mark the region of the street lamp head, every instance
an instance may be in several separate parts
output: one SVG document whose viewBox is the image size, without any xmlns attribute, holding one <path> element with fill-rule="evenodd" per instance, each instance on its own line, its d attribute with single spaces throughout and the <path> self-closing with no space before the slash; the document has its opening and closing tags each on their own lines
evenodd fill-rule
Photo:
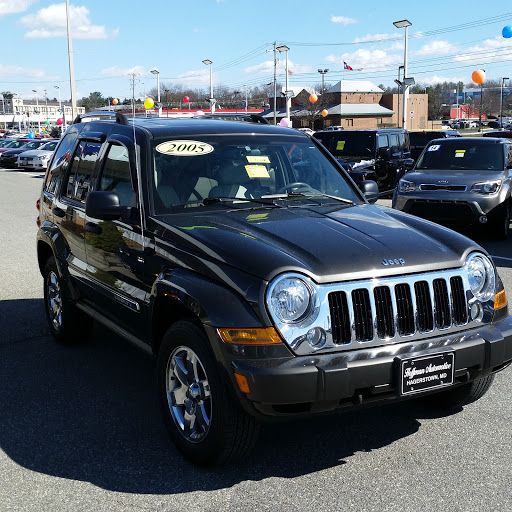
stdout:
<svg viewBox="0 0 512 512">
<path fill-rule="evenodd" d="M 206 59 L 202 61 L 205 65 L 211 65 L 212 63 L 212 61 L 208 59 Z"/>
<path fill-rule="evenodd" d="M 399 21 L 393 22 L 393 25 L 397 28 L 401 28 L 408 27 L 412 25 L 412 23 L 407 20 L 403 20 Z"/>
<path fill-rule="evenodd" d="M 55 84 L 54 88 L 59 89 L 60 89 L 60 87 L 56 85 Z"/>
<path fill-rule="evenodd" d="M 32 90 L 32 92 L 37 93 L 37 91 L 36 90 Z"/>
<path fill-rule="evenodd" d="M 290 50 L 288 49 L 290 48 L 285 45 L 281 45 L 277 47 L 276 46 L 276 50 L 280 52 L 286 51 Z"/>
<path fill-rule="evenodd" d="M 159 74 L 159 70 L 155 68 L 150 71 L 151 73 L 156 75 Z"/>
</svg>

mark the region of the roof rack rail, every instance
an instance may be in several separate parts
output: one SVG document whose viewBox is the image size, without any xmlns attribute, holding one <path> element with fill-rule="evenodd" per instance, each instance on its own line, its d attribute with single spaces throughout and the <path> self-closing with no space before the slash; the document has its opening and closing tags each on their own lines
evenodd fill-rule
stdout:
<svg viewBox="0 0 512 512">
<path fill-rule="evenodd" d="M 129 125 L 127 117 L 123 114 L 118 112 L 106 111 L 94 111 L 79 115 L 74 119 L 73 124 L 77 124 L 82 122 L 86 122 L 96 120 L 102 120 L 115 119 L 116 123 L 124 125 Z"/>
</svg>

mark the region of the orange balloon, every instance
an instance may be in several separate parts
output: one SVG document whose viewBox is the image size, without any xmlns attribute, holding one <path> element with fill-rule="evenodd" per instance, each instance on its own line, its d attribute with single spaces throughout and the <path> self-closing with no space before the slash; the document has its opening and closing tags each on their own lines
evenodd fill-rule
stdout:
<svg viewBox="0 0 512 512">
<path fill-rule="evenodd" d="M 317 95 L 315 94 L 311 94 L 309 97 L 309 101 L 312 103 L 316 103 L 318 99 Z"/>
<path fill-rule="evenodd" d="M 117 100 L 119 99 L 115 98 L 112 100 L 113 105 L 117 105 L 119 101 Z"/>
<path fill-rule="evenodd" d="M 480 70 L 475 70 L 472 74 L 472 81 L 475 83 L 480 85 L 484 83 L 485 79 L 485 73 L 484 71 L 479 69 Z"/>
<path fill-rule="evenodd" d="M 322 110 L 321 114 L 324 118 L 327 117 L 328 113 L 329 112 L 325 109 L 323 110 Z"/>
</svg>

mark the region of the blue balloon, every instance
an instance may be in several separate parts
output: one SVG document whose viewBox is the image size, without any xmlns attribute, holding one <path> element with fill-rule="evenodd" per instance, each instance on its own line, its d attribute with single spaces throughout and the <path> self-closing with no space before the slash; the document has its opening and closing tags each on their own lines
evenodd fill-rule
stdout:
<svg viewBox="0 0 512 512">
<path fill-rule="evenodd" d="M 29 140 L 30 139 L 34 139 L 35 137 L 34 133 L 31 130 L 28 135 Z"/>
<path fill-rule="evenodd" d="M 506 26 L 502 29 L 502 36 L 505 38 L 511 38 L 512 36 L 512 26 L 510 25 Z"/>
</svg>

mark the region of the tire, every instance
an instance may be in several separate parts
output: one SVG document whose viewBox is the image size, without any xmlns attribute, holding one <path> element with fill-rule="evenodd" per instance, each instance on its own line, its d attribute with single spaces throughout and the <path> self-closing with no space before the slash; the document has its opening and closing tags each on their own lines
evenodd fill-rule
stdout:
<svg viewBox="0 0 512 512">
<path fill-rule="evenodd" d="M 172 440 L 181 453 L 194 464 L 204 467 L 229 463 L 248 454 L 253 447 L 259 432 L 259 426 L 255 419 L 243 411 L 232 399 L 209 346 L 209 341 L 200 327 L 188 321 L 180 321 L 170 327 L 164 336 L 157 360 L 157 385 L 164 421 Z"/>
<path fill-rule="evenodd" d="M 501 207 L 499 214 L 494 221 L 493 226 L 493 233 L 495 238 L 499 240 L 505 240 L 509 237 L 510 223 L 510 206 L 508 202 L 505 202 Z"/>
<path fill-rule="evenodd" d="M 53 337 L 60 343 L 69 345 L 79 343 L 85 341 L 89 335 L 92 327 L 93 319 L 78 309 L 70 298 L 68 285 L 63 279 L 58 270 L 53 256 L 47 260 L 43 273 L 44 281 L 44 294 L 45 310 L 50 330 Z"/>
<path fill-rule="evenodd" d="M 484 396 L 491 386 L 494 380 L 494 374 L 491 374 L 466 384 L 454 388 L 449 390 L 427 396 L 423 400 L 429 405 L 435 408 L 444 409 L 456 409 L 474 402 Z"/>
</svg>

